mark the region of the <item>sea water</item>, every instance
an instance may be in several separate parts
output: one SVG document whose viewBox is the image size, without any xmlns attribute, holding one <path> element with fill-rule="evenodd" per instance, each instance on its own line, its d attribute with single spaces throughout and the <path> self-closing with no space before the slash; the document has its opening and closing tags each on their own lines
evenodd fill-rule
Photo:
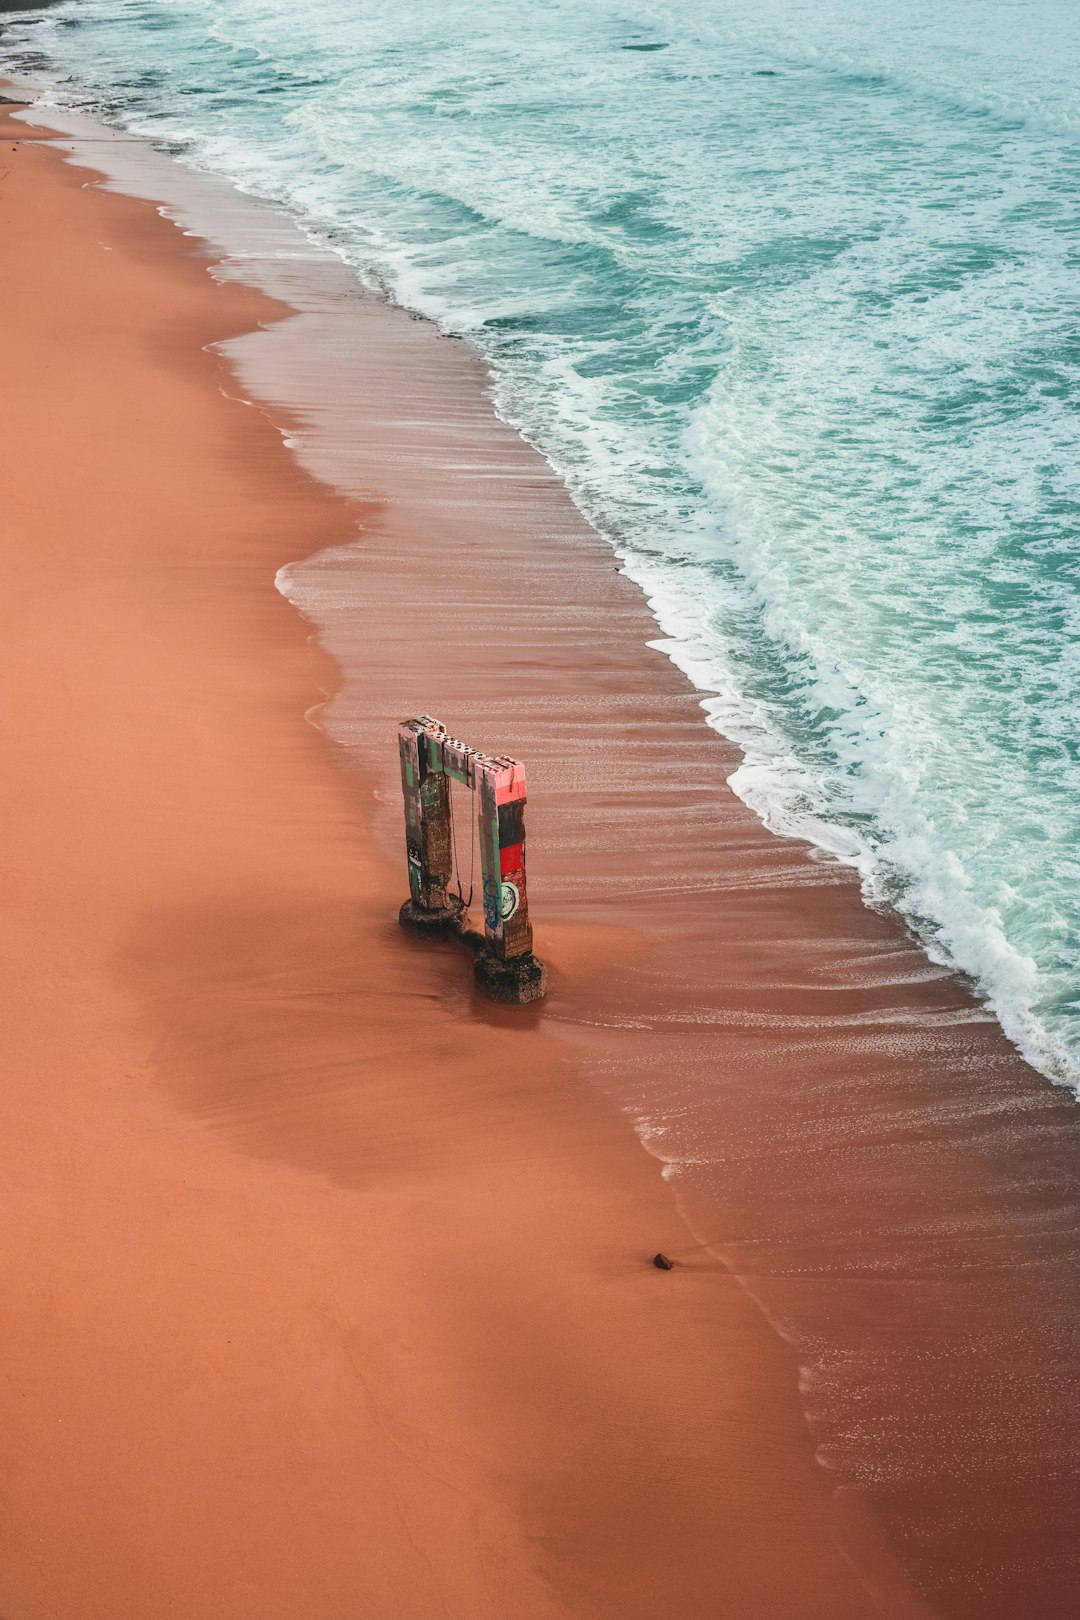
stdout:
<svg viewBox="0 0 1080 1620">
<path fill-rule="evenodd" d="M 868 899 L 898 907 L 934 955 L 969 974 L 1012 1038 L 1048 1076 L 1080 1086 L 1080 822 L 1077 400 L 1080 396 L 1080 35 L 1069 0 L 905 0 L 883 9 L 857 0 L 549 0 L 537 7 L 506 0 L 344 0 L 304 7 L 283 0 L 68 0 L 6 21 L 0 65 L 34 74 L 54 101 L 91 110 L 280 205 L 392 297 L 478 345 L 491 365 L 498 411 L 541 449 L 647 591 L 674 656 L 702 687 L 710 719 L 745 751 L 732 785 L 778 832 L 802 835 L 860 869 Z"/>
</svg>

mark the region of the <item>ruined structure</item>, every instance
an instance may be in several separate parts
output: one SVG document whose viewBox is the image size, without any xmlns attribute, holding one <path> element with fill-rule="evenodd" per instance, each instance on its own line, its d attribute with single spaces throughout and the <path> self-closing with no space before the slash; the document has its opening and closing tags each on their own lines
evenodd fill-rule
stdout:
<svg viewBox="0 0 1080 1620">
<path fill-rule="evenodd" d="M 524 765 L 508 757 L 487 755 L 449 736 L 441 723 L 426 715 L 400 724 L 399 747 L 405 810 L 410 896 L 399 913 L 402 926 L 416 935 L 457 936 L 476 951 L 475 972 L 479 986 L 496 1000 L 521 1004 L 539 999 L 546 989 L 546 970 L 533 954 L 526 890 L 524 812 L 527 792 Z M 456 864 L 452 782 L 470 790 L 469 840 L 472 849 L 471 809 L 477 804 L 484 925 L 482 936 L 468 928 L 469 899 L 465 899 L 459 869 L 456 893 L 450 890 Z"/>
</svg>

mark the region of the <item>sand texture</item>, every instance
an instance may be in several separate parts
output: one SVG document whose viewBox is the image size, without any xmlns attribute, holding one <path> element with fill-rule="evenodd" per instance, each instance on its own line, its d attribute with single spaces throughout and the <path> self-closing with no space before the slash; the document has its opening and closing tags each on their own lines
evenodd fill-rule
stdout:
<svg viewBox="0 0 1080 1620">
<path fill-rule="evenodd" d="M 1069 1615 L 1079 1571 L 1067 1530 L 1080 1506 L 1075 1288 L 1080 1150 L 1074 1106 L 1023 1065 L 955 978 L 930 968 L 893 920 L 866 912 L 850 875 L 767 833 L 726 789 L 733 753 L 705 728 L 695 694 L 659 651 L 645 606 L 539 458 L 492 417 L 479 364 L 463 349 L 367 296 L 299 325 L 261 293 L 211 279 L 206 251 L 140 202 L 106 194 L 6 112 L 0 127 L 0 330 L 6 629 L 2 644 L 4 1055 L 0 1433 L 0 1613 L 8 1620 L 672 1620 Z M 530 895 L 552 993 L 542 1009 L 501 1010 L 476 997 L 461 950 L 408 941 L 394 921 L 405 887 L 393 724 L 425 708 L 479 746 L 518 751 L 530 765 Z M 325 375 L 363 474 L 334 491 L 306 475 L 282 443 L 271 380 L 290 333 L 317 353 L 321 322 L 332 324 L 340 366 Z M 337 546 L 288 578 L 321 612 L 322 644 L 273 585 L 277 569 Z M 305 717 L 327 692 L 331 742 Z"/>
<path fill-rule="evenodd" d="M 371 846 L 364 785 L 337 768 L 304 713 L 319 692 L 302 621 L 272 587 L 277 566 L 349 535 L 357 515 L 299 474 L 265 417 L 230 398 L 221 362 L 203 346 L 280 313 L 252 292 L 214 287 L 202 263 L 150 206 L 101 196 L 5 119 L 0 211 L 4 364 L 5 720 L 3 1367 L 0 1395 L 0 1610 L 11 1620 L 204 1620 L 690 1614 L 863 1615 L 867 1589 L 836 1546 L 835 1516 L 799 1410 L 791 1361 L 737 1285 L 715 1265 L 664 1276 L 646 1263 L 654 1248 L 686 1249 L 687 1234 L 652 1160 L 543 1023 L 462 1005 L 439 985 L 463 964 L 432 964 L 394 925 L 403 875 Z"/>
</svg>

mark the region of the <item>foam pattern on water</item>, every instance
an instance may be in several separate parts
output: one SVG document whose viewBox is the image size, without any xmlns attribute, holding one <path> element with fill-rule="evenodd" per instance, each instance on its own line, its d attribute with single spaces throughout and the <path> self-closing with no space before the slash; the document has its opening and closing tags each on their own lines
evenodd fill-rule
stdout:
<svg viewBox="0 0 1080 1620">
<path fill-rule="evenodd" d="M 50 81 L 54 98 L 95 109 L 256 194 L 278 200 L 391 295 L 477 342 L 492 363 L 498 409 L 545 452 L 650 595 L 674 656 L 708 692 L 711 719 L 746 750 L 733 785 L 777 831 L 803 834 L 861 869 L 869 896 L 898 906 L 936 955 L 971 974 L 1013 1038 L 1048 1075 L 1080 1079 L 1080 761 L 1077 742 L 1080 335 L 1076 320 L 1080 162 L 1080 41 L 1066 0 L 907 0 L 885 12 L 853 0 L 689 0 L 679 5 L 573 0 L 528 9 L 502 0 L 416 0 L 406 11 L 377 0 L 316 9 L 266 0 L 81 0 L 14 22 L 0 56 Z"/>
</svg>

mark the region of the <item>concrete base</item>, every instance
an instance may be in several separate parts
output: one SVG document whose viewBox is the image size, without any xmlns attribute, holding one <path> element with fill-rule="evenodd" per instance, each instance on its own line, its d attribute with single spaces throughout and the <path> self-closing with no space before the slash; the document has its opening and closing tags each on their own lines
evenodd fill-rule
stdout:
<svg viewBox="0 0 1080 1620">
<path fill-rule="evenodd" d="M 410 899 L 400 907 L 399 923 L 406 932 L 417 938 L 458 938 L 475 953 L 474 972 L 478 987 L 491 999 L 508 1005 L 522 1005 L 542 999 L 547 989 L 547 976 L 545 966 L 531 953 L 509 959 L 498 957 L 489 949 L 484 935 L 466 928 L 467 915 L 460 899 L 452 894 L 445 908 L 429 909 Z"/>
<path fill-rule="evenodd" d="M 505 960 L 484 951 L 477 956 L 474 966 L 475 978 L 480 989 L 492 999 L 503 1003 L 519 1005 L 539 1000 L 544 996 L 547 986 L 547 978 L 545 966 L 532 953 Z"/>
<path fill-rule="evenodd" d="M 461 932 L 464 908 L 458 896 L 450 896 L 448 907 L 431 910 L 411 899 L 403 904 L 399 912 L 399 923 L 406 932 L 415 937 L 428 938 L 440 938 L 453 937 Z"/>
</svg>

